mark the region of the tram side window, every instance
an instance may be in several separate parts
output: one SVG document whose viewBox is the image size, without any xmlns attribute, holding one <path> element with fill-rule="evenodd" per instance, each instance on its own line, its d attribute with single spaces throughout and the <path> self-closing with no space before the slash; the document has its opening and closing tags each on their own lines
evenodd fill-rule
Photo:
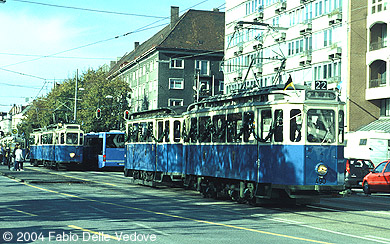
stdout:
<svg viewBox="0 0 390 244">
<path fill-rule="evenodd" d="M 147 127 L 147 123 L 145 122 L 141 123 L 140 122 L 139 128 L 140 126 L 140 134 L 139 141 L 142 142 L 146 142 L 147 140 L 148 135 L 146 134 L 148 134 L 147 129 L 148 129 Z"/>
<path fill-rule="evenodd" d="M 165 131 L 166 131 L 165 135 L 164 139 L 165 137 L 165 142 L 169 142 L 170 140 L 169 136 L 170 134 L 170 129 L 169 120 L 165 121 Z"/>
<path fill-rule="evenodd" d="M 217 115 L 213 117 L 213 119 L 214 133 L 212 138 L 213 142 L 225 142 L 226 138 L 226 119 L 225 115 Z"/>
<path fill-rule="evenodd" d="M 261 122 L 260 127 L 261 131 L 260 135 L 262 140 L 264 140 L 264 142 L 270 142 L 271 135 L 272 117 L 271 110 L 267 109 L 269 110 L 262 110 L 261 113 Z"/>
<path fill-rule="evenodd" d="M 131 142 L 131 135 L 133 127 L 132 124 L 128 124 L 126 132 L 127 137 L 126 135 L 126 140 L 127 142 Z"/>
<path fill-rule="evenodd" d="M 162 142 L 163 140 L 164 132 L 163 121 L 159 121 L 158 124 L 158 132 L 157 136 L 158 142 Z"/>
<path fill-rule="evenodd" d="M 293 142 L 300 142 L 301 140 L 302 121 L 302 113 L 300 109 L 292 109 L 290 112 L 290 140 Z"/>
<path fill-rule="evenodd" d="M 82 133 L 80 133 L 79 137 L 80 143 L 78 144 L 83 145 L 84 141 L 83 143 L 84 137 Z"/>
<path fill-rule="evenodd" d="M 338 139 L 339 143 L 343 143 L 344 141 L 344 111 L 340 110 L 339 113 L 339 128 Z"/>
<path fill-rule="evenodd" d="M 210 116 L 206 116 L 204 117 L 200 117 L 199 120 L 199 136 L 200 142 L 211 142 L 211 120 Z"/>
<path fill-rule="evenodd" d="M 147 127 L 148 133 L 148 140 L 146 141 L 150 142 L 153 142 L 153 130 L 154 126 L 153 122 L 148 122 L 148 129 Z"/>
<path fill-rule="evenodd" d="M 175 120 L 173 124 L 174 128 L 174 139 L 173 137 L 174 142 L 180 142 L 181 136 L 181 130 L 180 132 L 181 125 L 180 121 L 176 120 Z"/>
<path fill-rule="evenodd" d="M 275 110 L 274 115 L 275 124 L 274 139 L 275 142 L 283 142 L 283 110 Z"/>
<path fill-rule="evenodd" d="M 253 125 L 254 121 L 254 112 L 250 111 L 251 112 L 245 112 L 243 116 L 243 123 L 244 129 L 243 136 L 244 142 L 250 142 L 254 141 L 254 137 L 250 135 L 253 135 L 252 130 Z"/>
<path fill-rule="evenodd" d="M 197 118 L 191 118 L 190 129 L 190 141 L 193 143 L 197 142 L 198 131 L 197 126 Z"/>
<path fill-rule="evenodd" d="M 131 136 L 132 139 L 130 140 L 133 142 L 138 142 L 139 140 L 139 135 L 140 127 L 139 129 L 140 125 L 138 123 L 134 123 L 133 126 Z"/>
<path fill-rule="evenodd" d="M 227 126 L 228 130 L 227 131 L 227 141 L 230 142 L 241 142 L 242 133 L 243 131 L 242 114 L 240 113 L 235 113 L 233 114 L 228 114 L 227 119 Z"/>
<path fill-rule="evenodd" d="M 65 144 L 65 137 L 64 133 L 61 133 L 60 136 L 60 144 Z"/>
</svg>

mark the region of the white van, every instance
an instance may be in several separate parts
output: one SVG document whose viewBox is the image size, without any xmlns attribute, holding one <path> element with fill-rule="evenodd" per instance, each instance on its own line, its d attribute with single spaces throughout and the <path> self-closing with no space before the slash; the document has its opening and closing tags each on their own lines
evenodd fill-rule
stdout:
<svg viewBox="0 0 390 244">
<path fill-rule="evenodd" d="M 382 131 L 358 131 L 346 133 L 346 146 L 344 150 L 344 157 L 349 158 L 370 159 L 374 164 L 376 166 L 381 162 L 385 160 L 390 159 L 390 134 Z"/>
</svg>

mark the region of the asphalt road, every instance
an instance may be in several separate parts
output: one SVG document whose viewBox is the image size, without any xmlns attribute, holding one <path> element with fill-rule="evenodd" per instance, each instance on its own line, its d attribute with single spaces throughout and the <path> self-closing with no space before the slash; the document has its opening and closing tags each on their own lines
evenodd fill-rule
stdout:
<svg viewBox="0 0 390 244">
<path fill-rule="evenodd" d="M 281 205 L 253 206 L 226 201 L 202 198 L 197 192 L 180 189 L 163 187 L 154 188 L 130 184 L 121 172 L 105 172 L 55 171 L 27 166 L 23 172 L 11 172 L 4 166 L 0 166 L 0 183 L 1 187 L 0 208 L 0 243 L 127 243 L 142 242 L 165 243 L 337 243 L 390 243 L 390 195 L 380 194 L 365 196 L 360 190 L 343 198 L 321 200 L 321 204 L 305 206 L 289 207 Z"/>
</svg>

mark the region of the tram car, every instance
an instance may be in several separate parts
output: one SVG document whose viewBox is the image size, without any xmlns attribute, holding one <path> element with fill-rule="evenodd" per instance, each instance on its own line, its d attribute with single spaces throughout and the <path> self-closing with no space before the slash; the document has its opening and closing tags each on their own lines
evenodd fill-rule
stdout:
<svg viewBox="0 0 390 244">
<path fill-rule="evenodd" d="M 74 165 L 82 164 L 83 154 L 84 132 L 80 129 L 80 125 L 76 124 L 59 124 L 57 125 L 53 125 L 46 128 L 35 129 L 30 135 L 29 145 L 30 147 L 30 164 L 35 166 L 42 165 L 53 168 L 58 169 L 62 167 L 68 167 Z"/>
<path fill-rule="evenodd" d="M 158 182 L 169 181 L 182 181 L 182 175 L 184 171 L 183 145 L 180 131 L 183 120 L 182 113 L 186 108 L 176 108 L 176 110 L 166 108 L 162 108 L 156 110 L 131 114 L 131 119 L 127 122 L 126 129 L 127 141 L 125 144 L 125 161 L 124 172 L 125 176 L 132 176 L 133 182 L 149 185 L 154 185 Z"/>
<path fill-rule="evenodd" d="M 83 163 L 86 169 L 99 169 L 111 167 L 112 168 L 118 168 L 124 166 L 125 144 L 125 133 L 121 131 L 111 131 L 107 132 L 92 132 L 85 134 L 84 143 Z"/>
<path fill-rule="evenodd" d="M 125 175 L 136 178 L 148 183 L 162 181 L 181 180 L 185 186 L 198 189 L 204 196 L 213 197 L 226 196 L 238 201 L 257 202 L 264 200 L 280 200 L 304 204 L 318 201 L 322 197 L 338 196 L 344 189 L 344 181 L 345 161 L 343 153 L 344 145 L 344 103 L 340 101 L 337 92 L 329 90 L 311 90 L 299 85 L 293 90 L 285 90 L 283 84 L 266 88 L 229 95 L 224 95 L 205 99 L 188 107 L 187 111 L 181 114 L 167 113 L 160 115 L 146 112 L 135 114 L 127 121 L 127 132 L 129 140 L 126 144 L 126 152 Z"/>
</svg>

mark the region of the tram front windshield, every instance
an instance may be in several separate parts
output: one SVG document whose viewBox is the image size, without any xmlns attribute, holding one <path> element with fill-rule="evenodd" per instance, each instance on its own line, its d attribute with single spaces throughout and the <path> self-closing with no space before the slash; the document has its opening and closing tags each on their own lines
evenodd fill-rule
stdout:
<svg viewBox="0 0 390 244">
<path fill-rule="evenodd" d="M 307 138 L 308 142 L 321 143 L 334 143 L 336 138 L 335 127 L 335 113 L 333 110 L 321 109 L 309 109 L 307 115 Z"/>
<path fill-rule="evenodd" d="M 66 133 L 66 144 L 73 144 L 77 145 L 78 143 L 78 133 Z"/>
</svg>

